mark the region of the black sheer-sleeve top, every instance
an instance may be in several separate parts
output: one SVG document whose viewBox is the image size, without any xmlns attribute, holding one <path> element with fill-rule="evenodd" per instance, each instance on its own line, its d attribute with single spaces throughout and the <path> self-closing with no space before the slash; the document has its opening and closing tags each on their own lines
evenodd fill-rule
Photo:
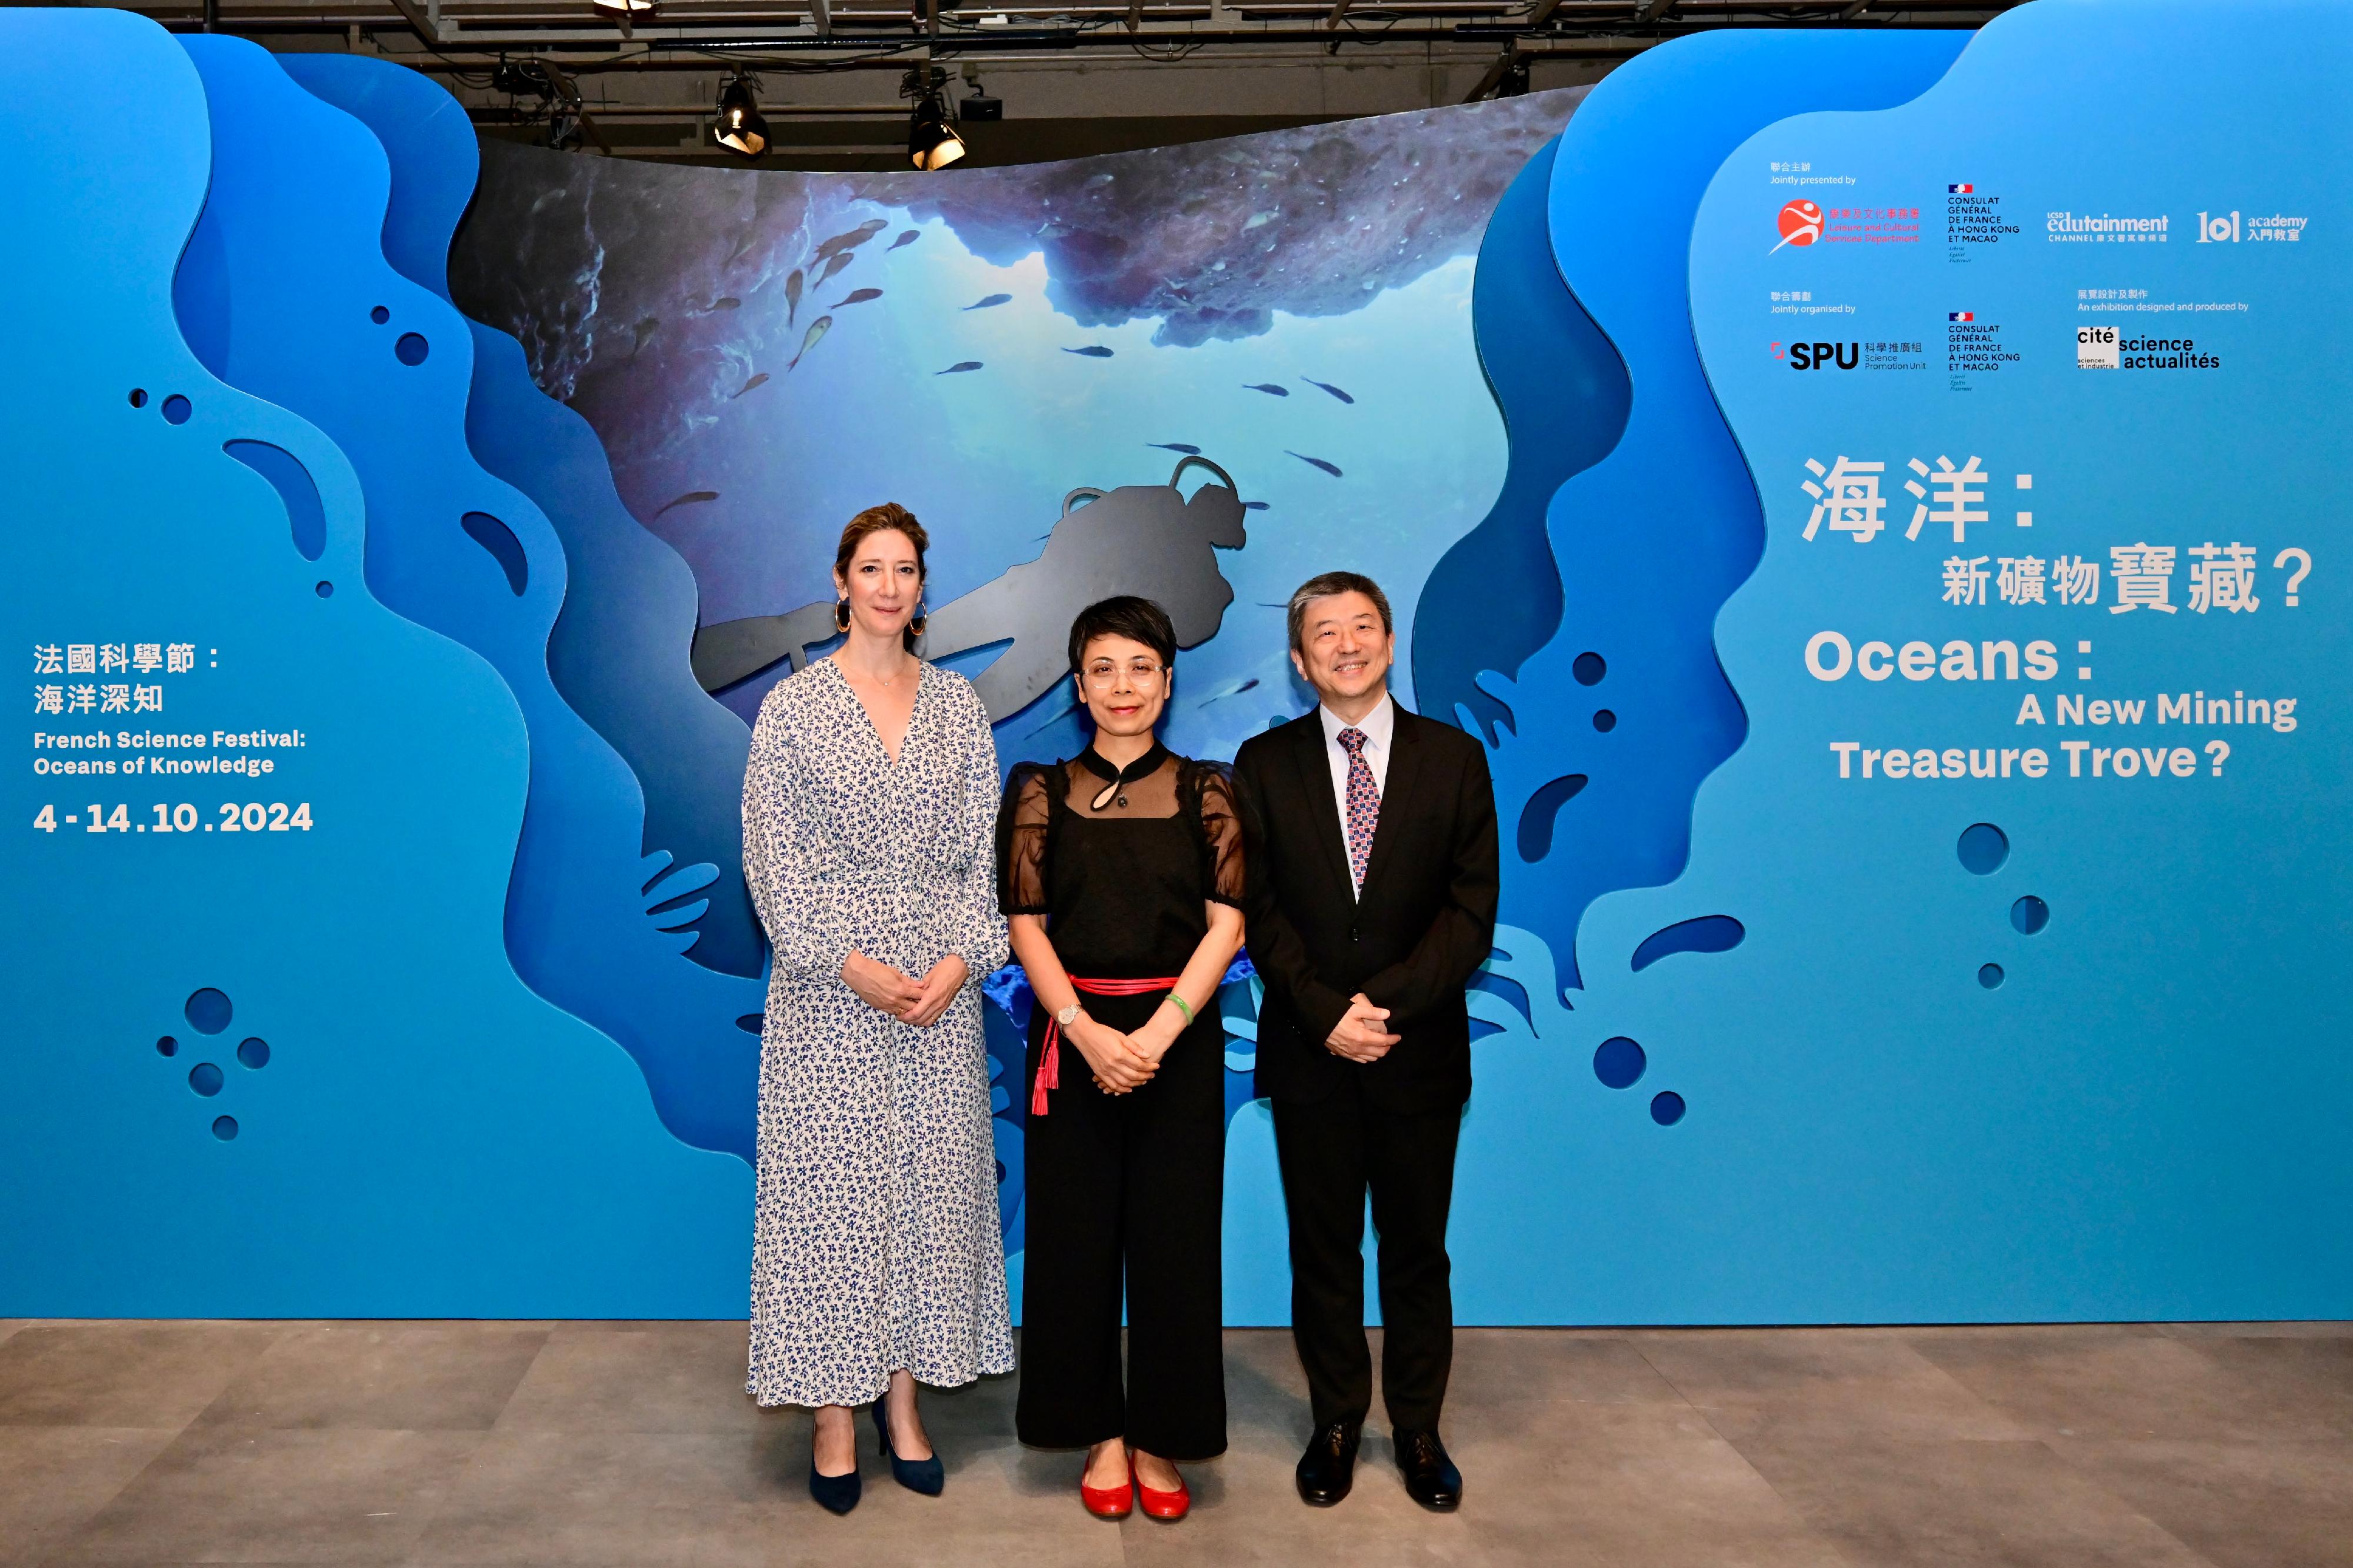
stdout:
<svg viewBox="0 0 2353 1568">
<path fill-rule="evenodd" d="M 1159 746 L 1122 770 L 1089 749 L 1069 763 L 1017 764 L 1006 785 L 997 834 L 999 903 L 1005 914 L 1041 916 L 1067 972 L 1079 977 L 1132 979 L 1176 976 L 1208 932 L 1207 904 L 1241 905 L 1243 889 L 1242 838 L 1229 774 L 1219 764 L 1183 759 Z"/>
</svg>

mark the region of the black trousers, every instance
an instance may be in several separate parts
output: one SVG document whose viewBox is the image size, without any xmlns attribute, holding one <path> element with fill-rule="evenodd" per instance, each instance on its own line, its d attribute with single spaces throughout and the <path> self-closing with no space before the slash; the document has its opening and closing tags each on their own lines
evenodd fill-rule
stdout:
<svg viewBox="0 0 2353 1568">
<path fill-rule="evenodd" d="M 1367 1192 L 1377 1238 L 1377 1273 L 1384 1332 L 1381 1384 L 1392 1426 L 1436 1430 L 1451 1371 L 1452 1319 L 1446 1235 L 1461 1110 L 1401 1114 L 1368 1104 L 1353 1077 L 1341 1090 L 1320 1101 L 1272 1101 L 1275 1135 L 1289 1219 L 1294 1340 L 1308 1380 L 1314 1425 L 1363 1421 L 1370 1407 L 1372 1367 L 1364 1318 L 1363 1223 Z"/>
<path fill-rule="evenodd" d="M 1172 1046 L 1154 1079 L 1127 1096 L 1109 1096 L 1096 1087 L 1085 1058 L 1067 1039 L 1060 1046 L 1060 1088 L 1050 1091 L 1049 1114 L 1027 1121 L 1022 1355 L 1016 1419 L 1019 1440 L 1041 1447 L 1077 1447 L 1123 1435 L 1134 1447 L 1169 1459 L 1207 1459 L 1227 1447 L 1222 1361 L 1221 1210 L 1224 1151 L 1224 1037 L 1213 1011 Z M 1114 1028 L 1138 1028 L 1159 1004 L 1155 996 L 1084 998 L 1089 1013 Z M 1036 1081 L 1044 1013 L 1032 1026 L 1027 1084 Z M 1123 1279 L 1127 1322 L 1126 1376 L 1123 1390 L 1121 1343 Z"/>
</svg>

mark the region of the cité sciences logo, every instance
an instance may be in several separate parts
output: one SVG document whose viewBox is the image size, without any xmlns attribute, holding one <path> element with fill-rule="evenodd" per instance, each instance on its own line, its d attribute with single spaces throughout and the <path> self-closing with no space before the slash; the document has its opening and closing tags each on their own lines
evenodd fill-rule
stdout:
<svg viewBox="0 0 2353 1568">
<path fill-rule="evenodd" d="M 1788 202 L 1778 211 L 1778 225 L 1780 239 L 1771 249 L 1775 252 L 1786 246 L 1804 247 L 1812 245 L 1820 238 L 1823 217 L 1821 209 L 1814 201 L 1800 198 Z"/>
<path fill-rule="evenodd" d="M 1860 342 L 1794 342 L 1785 344 L 1777 340 L 1769 344 L 1772 358 L 1785 363 L 1794 371 L 1822 369 L 1852 370 L 1859 367 L 1862 362 L 1862 346 Z"/>
</svg>

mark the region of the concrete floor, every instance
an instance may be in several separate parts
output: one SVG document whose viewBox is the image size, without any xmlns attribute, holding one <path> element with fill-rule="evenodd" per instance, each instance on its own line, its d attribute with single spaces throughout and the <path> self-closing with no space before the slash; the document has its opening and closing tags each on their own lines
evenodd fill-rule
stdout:
<svg viewBox="0 0 2353 1568">
<path fill-rule="evenodd" d="M 926 1398 L 927 1421 L 950 1469 L 942 1500 L 901 1492 L 868 1447 L 866 1502 L 846 1521 L 828 1517 L 806 1498 L 807 1418 L 754 1408 L 744 1395 L 741 1323 L 0 1322 L 0 1563 L 727 1564 L 1255 1563 L 1625 1564 L 1641 1567 L 1979 1563 L 2266 1568 L 2353 1562 L 2353 1324 L 1629 1331 L 1477 1331 L 1461 1333 L 1445 1434 L 1467 1477 L 1465 1507 L 1450 1518 L 1424 1514 L 1402 1495 L 1383 1432 L 1369 1433 L 1355 1496 L 1328 1512 L 1298 1504 L 1290 1474 L 1307 1421 L 1303 1383 L 1284 1333 L 1229 1334 L 1230 1453 L 1191 1470 L 1195 1516 L 1180 1524 L 1095 1522 L 1076 1503 L 1074 1457 L 1023 1451 L 1010 1437 L 1011 1379 Z"/>
</svg>

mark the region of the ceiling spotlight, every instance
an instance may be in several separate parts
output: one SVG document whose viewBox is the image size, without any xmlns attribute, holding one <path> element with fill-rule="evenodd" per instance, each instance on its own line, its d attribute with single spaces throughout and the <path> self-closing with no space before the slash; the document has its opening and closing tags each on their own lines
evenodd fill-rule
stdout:
<svg viewBox="0 0 2353 1568">
<path fill-rule="evenodd" d="M 908 148 L 911 163 L 917 171 L 940 171 L 966 155 L 966 147 L 949 121 L 944 94 L 945 73 L 934 68 L 927 72 L 920 68 L 909 72 L 902 86 L 902 96 L 914 99 L 915 106 L 911 121 Z"/>
<path fill-rule="evenodd" d="M 634 18 L 649 16 L 656 11 L 658 0 L 591 0 L 596 10 L 615 16 Z"/>
<path fill-rule="evenodd" d="M 769 145 L 769 128 L 759 110 L 753 89 L 753 79 L 740 72 L 723 86 L 718 98 L 713 132 L 716 141 L 727 149 L 747 158 L 758 158 Z"/>
</svg>

